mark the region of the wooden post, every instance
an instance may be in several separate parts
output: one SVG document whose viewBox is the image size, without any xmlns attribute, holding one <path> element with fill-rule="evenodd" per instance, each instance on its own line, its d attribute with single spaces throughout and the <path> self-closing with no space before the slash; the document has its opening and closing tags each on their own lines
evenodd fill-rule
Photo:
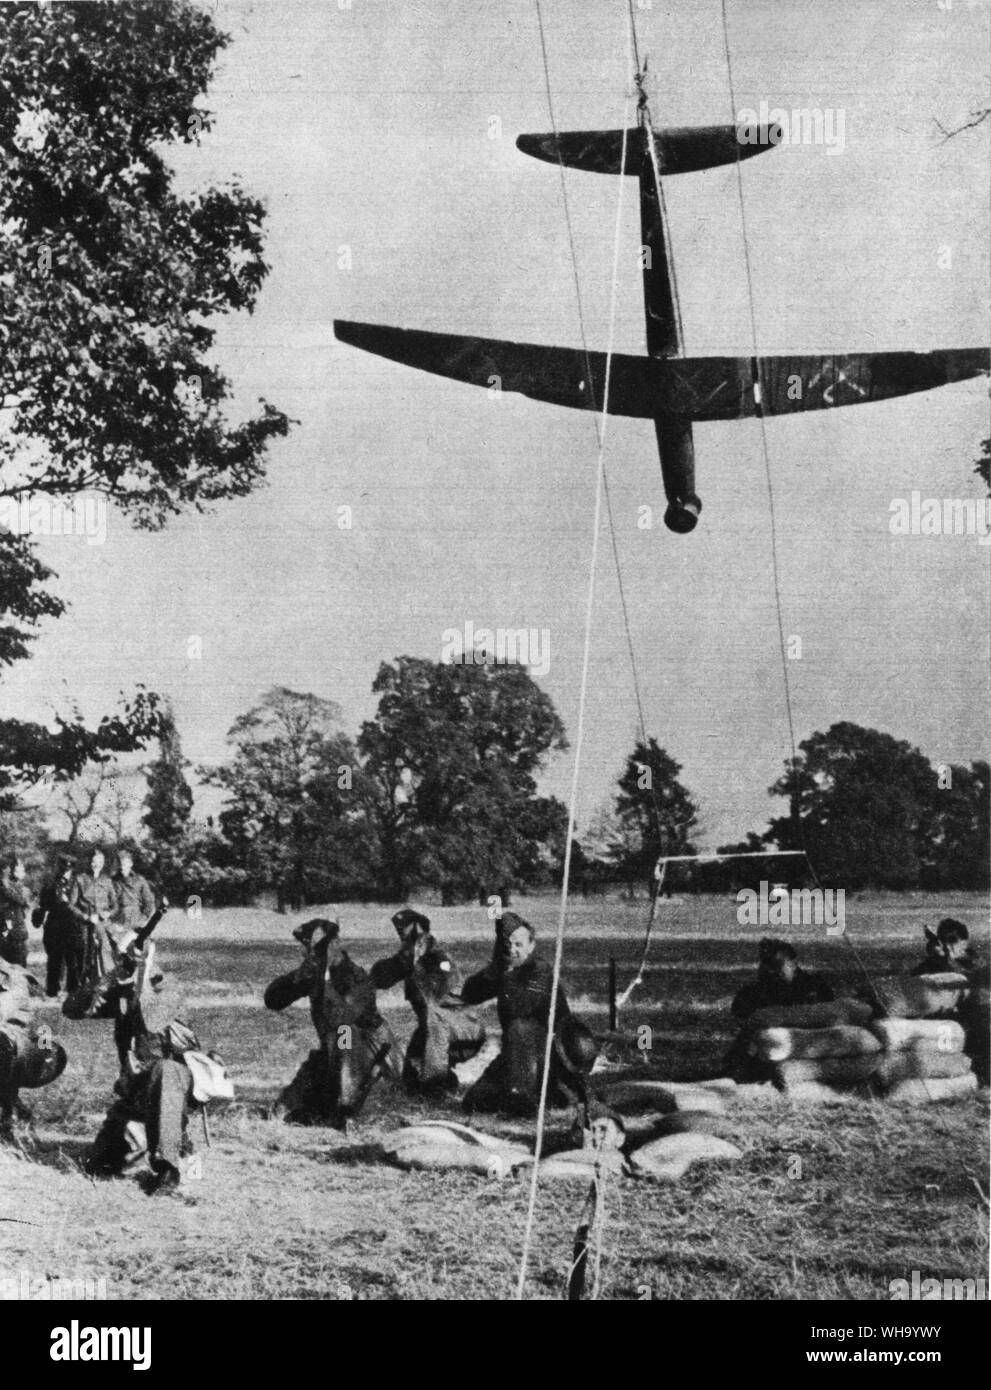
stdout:
<svg viewBox="0 0 991 1390">
<path fill-rule="evenodd" d="M 609 1031 L 616 1032 L 618 1027 L 617 1010 L 617 990 L 616 959 L 610 956 L 609 965 L 608 990 L 609 1008 Z"/>
</svg>

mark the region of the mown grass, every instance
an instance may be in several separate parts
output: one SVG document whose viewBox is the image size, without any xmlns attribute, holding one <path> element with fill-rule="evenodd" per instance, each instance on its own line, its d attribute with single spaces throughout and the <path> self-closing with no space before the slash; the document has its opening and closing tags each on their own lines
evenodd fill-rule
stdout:
<svg viewBox="0 0 991 1390">
<path fill-rule="evenodd" d="M 380 1085 L 349 1140 L 331 1129 L 286 1127 L 264 1117 L 266 1108 L 312 1043 L 305 1005 L 274 1016 L 260 1007 L 263 985 L 298 958 L 288 919 L 261 912 L 228 910 L 189 920 L 175 913 L 162 930 L 161 959 L 190 988 L 190 1020 L 204 1041 L 221 1050 L 238 1085 L 238 1102 L 214 1119 L 203 1179 L 181 1200 L 148 1200 L 133 1181 L 91 1182 L 79 1165 L 105 1109 L 115 1075 L 115 1057 L 107 1023 L 71 1023 L 46 1010 L 70 1050 L 70 1066 L 60 1082 L 31 1096 L 36 1118 L 0 1156 L 0 1272 L 106 1278 L 110 1298 L 289 1299 L 504 1299 L 513 1296 L 525 1217 L 527 1182 L 496 1183 L 448 1173 L 404 1173 L 377 1160 L 375 1144 L 404 1120 L 428 1113 L 418 1102 Z M 973 1180 L 987 1190 L 987 1097 L 917 1109 L 856 1100 L 831 1108 L 800 1107 L 765 1089 L 733 1101 L 727 1132 L 745 1153 L 740 1163 L 699 1167 L 673 1187 L 626 1179 L 609 1186 L 601 1293 L 609 1299 L 886 1299 L 896 1277 L 977 1278 L 987 1269 L 986 1215 Z M 732 899 L 677 902 L 662 909 L 645 981 L 621 1019 L 628 1039 L 643 1022 L 652 1028 L 651 1070 L 679 1080 L 714 1073 L 731 1035 L 728 1000 L 752 970 L 759 930 L 737 927 Z M 568 993 L 594 1030 L 605 1030 L 607 958 L 616 956 L 622 988 L 639 961 L 644 904 L 578 903 L 569 925 L 564 967 Z M 847 903 L 848 934 L 871 975 L 905 969 L 917 960 L 922 923 L 954 914 L 977 928 L 987 911 L 977 900 L 872 899 Z M 561 1298 L 585 1186 L 569 1183 L 540 1187 L 528 1291 L 533 1298 Z M 466 971 L 487 959 L 492 929 L 482 908 L 434 911 L 435 926 Z M 850 944 L 809 928 L 789 932 L 809 966 L 829 971 L 841 986 L 864 978 Z M 366 964 L 394 944 L 385 909 L 348 907 L 341 912 L 355 958 Z M 554 902 L 528 900 L 520 908 L 548 935 L 556 918 Z M 398 989 L 381 999 L 399 1035 L 408 1036 L 409 1021 Z M 571 1116 L 554 1115 L 548 1143 L 563 1145 Z M 487 1129 L 532 1138 L 532 1125 L 490 1122 Z"/>
</svg>

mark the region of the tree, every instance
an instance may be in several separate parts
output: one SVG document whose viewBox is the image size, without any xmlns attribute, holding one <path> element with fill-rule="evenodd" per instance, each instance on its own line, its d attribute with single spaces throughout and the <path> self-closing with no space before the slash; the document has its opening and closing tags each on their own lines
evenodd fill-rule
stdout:
<svg viewBox="0 0 991 1390">
<path fill-rule="evenodd" d="M 638 741 L 618 782 L 619 792 L 615 801 L 616 813 L 633 844 L 623 866 L 628 879 L 645 881 L 651 888 L 657 859 L 663 855 L 691 854 L 695 852 L 689 838 L 697 823 L 697 806 L 689 792 L 678 779 L 682 768 L 651 736 L 647 745 Z"/>
<path fill-rule="evenodd" d="M 989 885 L 989 847 L 991 843 L 991 827 L 989 823 L 989 796 L 991 792 L 989 765 L 986 761 L 975 761 L 969 768 L 955 765 L 940 769 L 932 819 L 932 847 L 930 852 L 926 886 L 986 891 Z"/>
<path fill-rule="evenodd" d="M 513 881 L 524 881 L 562 852 L 567 815 L 558 800 L 536 796 L 536 778 L 550 752 L 566 747 L 563 727 L 552 703 L 523 667 L 515 665 L 437 663 L 405 655 L 380 667 L 372 690 L 380 696 L 376 718 L 363 724 L 358 747 L 376 790 L 374 811 L 381 854 L 384 890 L 393 901 L 404 897 L 415 882 L 438 887 L 446 903 L 494 892 L 505 898 Z"/>
<path fill-rule="evenodd" d="M 788 797 L 793 813 L 772 820 L 764 840 L 785 849 L 806 850 L 820 881 L 850 890 L 865 887 L 903 888 L 916 886 L 929 856 L 937 774 L 919 750 L 880 731 L 842 722 L 801 742 L 799 758 L 787 761 L 785 774 L 770 788 L 771 795 Z"/>
<path fill-rule="evenodd" d="M 152 871 L 169 897 L 180 895 L 184 888 L 193 794 L 185 775 L 186 761 L 182 755 L 180 740 L 171 705 L 163 704 L 158 738 L 159 757 L 146 768 L 147 785 L 142 822 L 147 833 L 147 850 Z"/>
<path fill-rule="evenodd" d="M 226 767 L 199 770 L 205 781 L 228 791 L 228 802 L 219 819 L 225 838 L 233 849 L 235 862 L 245 868 L 255 886 L 275 888 L 280 910 L 309 901 L 318 887 L 328 890 L 345 886 L 354 878 L 356 825 L 365 813 L 361 795 L 351 798 L 357 761 L 352 741 L 339 731 L 340 709 L 334 702 L 276 686 L 257 705 L 236 720 L 227 735 L 235 756 Z"/>
<path fill-rule="evenodd" d="M 980 448 L 981 452 L 979 459 L 975 462 L 974 471 L 980 477 L 991 496 L 991 438 L 982 441 Z"/>
<path fill-rule="evenodd" d="M 210 361 L 217 315 L 252 308 L 267 269 L 262 257 L 263 207 L 235 186 L 179 198 L 165 154 L 171 142 L 198 142 L 211 120 L 199 103 L 217 56 L 227 42 L 204 12 L 183 0 L 120 0 L 116 3 L 11 4 L 0 6 L 0 396 L 4 419 L 0 442 L 0 666 L 22 658 L 42 619 L 59 617 L 64 604 L 44 587 L 52 577 L 25 539 L 22 512 L 87 490 L 102 492 L 139 525 L 158 526 L 172 513 L 246 493 L 261 479 L 267 442 L 288 430 L 288 417 L 264 402 L 254 417 L 233 425 L 224 411 L 231 385 Z M 157 731 L 153 698 L 140 693 L 90 731 L 79 717 L 57 720 L 55 730 L 11 720 L 0 722 L 0 804 L 12 804 L 19 792 L 42 776 L 73 777 L 89 759 L 141 747 Z"/>
</svg>

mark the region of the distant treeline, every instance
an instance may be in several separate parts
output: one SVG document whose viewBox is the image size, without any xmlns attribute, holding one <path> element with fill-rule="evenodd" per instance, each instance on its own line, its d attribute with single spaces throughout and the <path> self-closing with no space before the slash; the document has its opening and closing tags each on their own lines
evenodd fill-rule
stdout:
<svg viewBox="0 0 991 1390">
<path fill-rule="evenodd" d="M 140 834 L 123 836 L 145 871 L 175 903 L 195 896 L 210 904 L 244 904 L 270 895 L 282 910 L 317 902 L 361 900 L 399 901 L 417 892 L 451 904 L 550 888 L 561 884 L 568 813 L 559 799 L 538 795 L 537 780 L 551 755 L 567 748 L 564 728 L 549 698 L 522 666 L 449 664 L 404 656 L 382 665 L 374 684 L 379 709 L 354 738 L 341 729 L 338 706 L 316 696 L 277 687 L 236 720 L 229 733 L 230 757 L 220 766 L 198 769 L 201 780 L 225 793 L 219 816 L 198 822 L 175 722 L 167 706 L 162 714 L 158 758 L 148 766 Z M 987 889 L 989 882 L 989 764 L 934 766 L 915 748 L 879 731 L 841 722 L 808 738 L 769 791 L 788 811 L 719 851 L 758 856 L 670 865 L 663 880 L 666 892 L 729 892 L 765 881 L 862 889 Z M 572 846 L 571 887 L 577 895 L 650 892 L 659 856 L 695 854 L 700 808 L 680 779 L 680 765 L 652 739 L 633 748 L 617 780 L 616 793 Z M 39 863 L 58 847 L 82 854 L 94 842 L 112 851 L 107 834 L 76 815 L 70 839 L 56 839 L 37 812 L 5 815 L 6 838 Z M 805 857 L 760 857 L 768 849 L 802 850 Z"/>
</svg>

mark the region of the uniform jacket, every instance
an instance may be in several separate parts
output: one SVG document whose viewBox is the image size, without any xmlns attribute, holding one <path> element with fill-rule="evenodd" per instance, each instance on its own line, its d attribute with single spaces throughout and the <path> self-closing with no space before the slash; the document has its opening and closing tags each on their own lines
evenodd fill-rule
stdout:
<svg viewBox="0 0 991 1390">
<path fill-rule="evenodd" d="M 112 918 L 117 911 L 117 896 L 113 881 L 107 874 L 101 874 L 97 879 L 88 873 L 82 873 L 75 878 L 69 900 L 70 906 L 84 917 Z"/>
<path fill-rule="evenodd" d="M 31 900 L 29 892 L 24 884 L 4 875 L 0 879 L 0 935 L 27 936 L 27 918 Z"/>
<path fill-rule="evenodd" d="M 78 919 L 69 906 L 74 885 L 70 874 L 50 878 L 43 886 L 39 901 L 43 930 L 43 938 L 46 944 L 53 940 L 85 942 L 86 926 Z"/>
<path fill-rule="evenodd" d="M 419 1017 L 431 1000 L 449 1007 L 461 1006 L 460 977 L 454 964 L 432 934 L 420 939 L 426 946 L 420 958 L 415 961 L 412 948 L 404 945 L 392 956 L 377 962 L 371 967 L 370 978 L 375 989 L 384 991 L 403 980 L 405 997 Z"/>
<path fill-rule="evenodd" d="M 743 987 L 736 995 L 731 1006 L 734 1017 L 742 1021 L 761 1008 L 832 1002 L 834 998 L 833 990 L 823 976 L 798 968 L 792 981 L 787 983 L 777 977 L 759 975 L 757 980 Z"/>
<path fill-rule="evenodd" d="M 155 896 L 148 882 L 142 876 L 132 873 L 126 877 L 119 875 L 113 880 L 116 897 L 116 910 L 114 920 L 126 928 L 135 930 L 144 924 L 152 915 L 156 908 Z"/>
<path fill-rule="evenodd" d="M 309 996 L 313 1024 L 322 1042 L 333 1040 L 339 1025 L 349 1024 L 368 1029 L 383 1027 L 384 1022 L 376 1007 L 375 988 L 367 972 L 353 962 L 344 950 L 331 944 L 326 951 L 310 952 L 297 968 L 275 979 L 265 990 L 264 1001 L 267 1008 L 280 1011 L 297 1000 Z"/>
</svg>

